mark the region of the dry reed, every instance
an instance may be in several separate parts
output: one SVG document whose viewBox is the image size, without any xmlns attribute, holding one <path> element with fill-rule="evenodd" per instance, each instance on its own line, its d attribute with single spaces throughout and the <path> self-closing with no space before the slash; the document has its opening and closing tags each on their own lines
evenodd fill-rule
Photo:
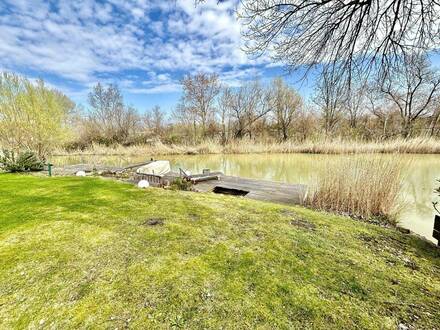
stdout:
<svg viewBox="0 0 440 330">
<path fill-rule="evenodd" d="M 383 157 L 379 155 L 364 155 L 351 157 L 329 164 L 316 180 L 316 184 L 310 188 L 304 204 L 313 208 L 347 215 L 365 220 L 376 219 L 395 225 L 399 209 L 398 198 L 402 186 L 403 172 L 408 164 L 408 160 L 392 159 Z"/>
<path fill-rule="evenodd" d="M 101 145 L 94 144 L 85 150 L 79 150 L 67 151 L 63 149 L 56 150 L 52 155 L 124 155 L 128 156 L 143 155 L 171 155 L 194 154 L 238 154 L 261 153 L 302 153 L 325 154 L 353 154 L 376 153 L 403 153 L 426 154 L 436 154 L 440 153 L 440 140 L 431 138 L 415 138 L 411 139 L 400 139 L 372 142 L 350 141 L 335 140 L 333 141 L 307 141 L 301 143 L 290 141 L 280 143 L 272 142 L 257 142 L 249 140 L 233 141 L 225 145 L 221 145 L 217 140 L 207 140 L 202 143 L 194 145 L 173 145 L 164 144 L 159 141 L 151 144 L 127 146 L 118 145 L 109 147 Z"/>
</svg>

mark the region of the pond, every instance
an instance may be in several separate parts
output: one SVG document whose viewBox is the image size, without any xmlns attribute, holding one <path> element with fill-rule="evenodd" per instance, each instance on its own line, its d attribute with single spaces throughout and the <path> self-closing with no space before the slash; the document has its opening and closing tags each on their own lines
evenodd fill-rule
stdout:
<svg viewBox="0 0 440 330">
<path fill-rule="evenodd" d="M 170 160 L 173 169 L 183 168 L 188 169 L 193 173 L 199 173 L 205 168 L 221 171 L 226 174 L 230 175 L 292 183 L 298 183 L 309 184 L 324 167 L 331 162 L 338 161 L 342 158 L 357 157 L 346 155 L 282 154 L 242 154 L 240 155 L 211 155 L 181 156 L 163 156 L 159 158 Z M 400 197 L 404 207 L 399 216 L 400 225 L 411 230 L 416 233 L 436 242 L 432 237 L 434 210 L 431 202 L 437 199 L 434 190 L 440 184 L 435 180 L 440 179 L 440 155 L 384 155 L 384 157 L 398 157 L 412 159 L 404 177 L 402 193 Z M 67 157 L 55 157 L 52 161 L 55 165 L 81 163 L 114 165 L 118 166 L 145 161 L 150 157 L 98 156 L 71 156 Z"/>
</svg>

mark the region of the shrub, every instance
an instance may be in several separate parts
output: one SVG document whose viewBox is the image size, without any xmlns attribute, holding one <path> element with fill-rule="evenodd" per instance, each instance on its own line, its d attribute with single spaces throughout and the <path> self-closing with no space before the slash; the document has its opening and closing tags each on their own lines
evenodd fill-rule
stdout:
<svg viewBox="0 0 440 330">
<path fill-rule="evenodd" d="M 0 74 L 0 145 L 6 148 L 17 148 L 31 150 L 37 152 L 39 156 L 47 155 L 56 147 L 62 145 L 63 142 L 68 140 L 70 133 L 69 125 L 70 115 L 74 107 L 74 103 L 66 96 L 60 92 L 48 87 L 42 80 L 32 81 L 22 76 L 4 72 Z"/>
<path fill-rule="evenodd" d="M 191 182 L 181 178 L 176 178 L 172 183 L 170 186 L 172 190 L 180 190 L 187 191 L 191 190 L 192 184 Z"/>
<path fill-rule="evenodd" d="M 344 214 L 357 218 L 366 219 L 376 218 L 391 223 L 395 224 L 395 217 L 398 210 L 398 199 L 402 184 L 402 180 L 403 170 L 407 164 L 403 161 L 397 159 L 387 158 L 380 156 L 367 155 L 354 157 L 336 162 L 327 166 L 325 170 L 317 180 L 315 186 L 310 188 L 307 196 L 305 200 L 305 204 L 313 208 Z"/>
<path fill-rule="evenodd" d="M 14 151 L 3 150 L 2 154 L 0 157 L 0 166 L 4 171 L 11 172 L 37 171 L 43 170 L 44 166 L 44 160 L 41 160 L 33 151 L 28 151 L 22 152 L 16 155 Z"/>
</svg>

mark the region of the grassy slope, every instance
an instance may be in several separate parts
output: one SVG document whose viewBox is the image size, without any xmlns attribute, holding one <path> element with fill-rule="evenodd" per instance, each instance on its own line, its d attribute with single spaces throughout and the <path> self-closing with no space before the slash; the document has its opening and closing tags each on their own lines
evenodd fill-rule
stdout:
<svg viewBox="0 0 440 330">
<path fill-rule="evenodd" d="M 0 174 L 0 328 L 23 327 L 76 328 L 80 327 L 109 328 L 133 327 L 232 328 L 393 328 L 399 323 L 426 329 L 438 328 L 440 321 L 440 252 L 431 245 L 414 237 L 340 217 L 298 208 L 258 202 L 232 197 L 169 191 L 154 189 L 142 191 L 128 185 L 102 179 L 80 178 L 43 178 Z M 153 226 L 144 223 L 150 218 L 162 218 L 165 224 Z"/>
</svg>

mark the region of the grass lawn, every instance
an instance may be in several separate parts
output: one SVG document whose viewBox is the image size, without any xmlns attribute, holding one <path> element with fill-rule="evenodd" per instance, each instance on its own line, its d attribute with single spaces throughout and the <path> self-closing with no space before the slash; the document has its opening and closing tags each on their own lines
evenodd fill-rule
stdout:
<svg viewBox="0 0 440 330">
<path fill-rule="evenodd" d="M 354 328 L 395 329 L 400 324 L 419 329 L 440 329 L 440 251 L 430 244 L 413 236 L 340 217 L 296 207 L 290 207 L 219 195 L 169 191 L 158 189 L 139 190 L 130 185 L 97 178 L 48 178 L 3 174 L 0 179 L 0 328 L 47 328 L 51 329 L 88 328 L 229 328 L 350 329 Z"/>
</svg>

